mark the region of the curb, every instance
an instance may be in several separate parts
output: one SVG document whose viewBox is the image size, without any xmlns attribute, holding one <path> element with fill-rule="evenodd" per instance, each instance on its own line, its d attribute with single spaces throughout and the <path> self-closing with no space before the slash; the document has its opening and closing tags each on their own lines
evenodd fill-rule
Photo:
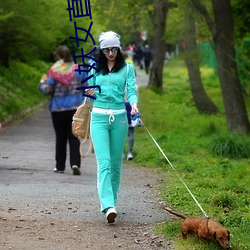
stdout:
<svg viewBox="0 0 250 250">
<path fill-rule="evenodd" d="M 25 108 L 27 109 L 22 110 L 17 113 L 11 114 L 1 121 L 0 122 L 0 131 L 4 127 L 19 119 L 24 118 L 28 116 L 34 112 L 42 108 L 46 107 L 47 104 L 48 106 L 48 100 L 45 100 L 31 107 Z"/>
</svg>

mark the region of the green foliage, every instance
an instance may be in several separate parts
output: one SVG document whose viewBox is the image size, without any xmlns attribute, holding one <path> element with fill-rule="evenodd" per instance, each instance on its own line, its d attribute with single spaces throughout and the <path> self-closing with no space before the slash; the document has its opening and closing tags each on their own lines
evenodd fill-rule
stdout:
<svg viewBox="0 0 250 250">
<path fill-rule="evenodd" d="M 173 44 L 177 44 L 181 41 L 183 40 L 185 32 L 185 17 L 190 16 L 195 19 L 197 40 L 199 41 L 210 39 L 211 36 L 207 26 L 203 18 L 198 11 L 195 10 L 194 5 L 193 7 L 191 1 L 181 0 L 177 0 L 179 1 L 173 1 L 176 2 L 177 6 L 176 8 L 170 8 L 168 12 L 166 30 L 165 38 L 166 42 Z M 210 12 L 212 12 L 212 7 L 210 2 L 209 1 L 205 1 L 205 3 L 204 3 L 209 11 Z"/>
<path fill-rule="evenodd" d="M 34 1 L 32 0 L 20 1 L 14 0 L 0 1 L 0 11 L 2 15 L 0 19 L 0 64 L 4 65 L 8 67 L 8 63 L 12 60 L 20 60 L 24 62 L 28 62 L 39 59 L 47 60 L 53 60 L 53 52 L 59 44 L 66 44 L 72 49 L 78 50 L 75 40 L 69 39 L 69 36 L 75 37 L 74 21 L 76 21 L 78 27 L 88 29 L 90 22 L 88 18 L 80 18 L 74 19 L 70 22 L 68 10 L 66 10 L 68 6 L 67 1 L 61 0 L 54 1 L 46 0 L 36 0 L 34 9 Z M 87 43 L 82 43 L 85 50 L 93 47 L 92 41 L 88 38 Z M 86 34 L 79 34 L 79 38 L 84 38 Z M 91 34 L 95 37 L 96 33 L 91 30 Z"/>
<path fill-rule="evenodd" d="M 177 8 L 171 8 L 168 12 L 166 27 L 166 31 L 165 38 L 166 41 L 171 44 L 175 44 L 183 38 L 184 26 L 184 19 L 183 6 L 179 4 Z"/>
<path fill-rule="evenodd" d="M 225 208 L 233 209 L 237 207 L 236 200 L 234 196 L 228 192 L 220 192 L 219 194 L 215 194 L 211 199 L 210 204 L 214 206 L 221 207 L 222 209 Z"/>
<path fill-rule="evenodd" d="M 235 31 L 236 37 L 241 38 L 243 38 L 249 35 L 250 17 L 250 15 L 248 11 L 245 11 L 250 8 L 250 2 L 247 0 L 232 0 L 232 6 L 234 18 L 235 27 Z"/>
<path fill-rule="evenodd" d="M 155 1 L 149 0 L 143 0 L 139 1 L 129 0 L 123 1 L 119 0 L 114 1 L 100 0 L 93 0 L 91 2 L 95 23 L 98 28 L 99 33 L 108 30 L 112 30 L 116 32 L 121 35 L 122 47 L 125 49 L 128 44 L 132 42 L 140 43 L 142 41 L 140 37 L 140 33 L 145 30 L 149 31 L 148 32 L 149 40 L 151 40 L 154 35 L 153 30 L 153 26 L 155 11 Z M 119 13 L 119 15 L 116 14 Z"/>
<path fill-rule="evenodd" d="M 238 159 L 236 158 L 250 158 L 250 142 L 249 138 L 244 138 L 234 135 L 224 135 L 217 137 L 217 136 L 212 140 L 211 145 L 211 149 L 214 154 L 225 157 Z"/>
<path fill-rule="evenodd" d="M 249 36 L 239 40 L 237 45 L 238 45 L 237 49 L 238 53 L 237 59 L 239 72 L 241 84 L 243 87 L 245 92 L 249 97 L 250 95 L 250 81 L 249 83 L 250 74 L 250 35 L 247 35 Z"/>
<path fill-rule="evenodd" d="M 47 72 L 49 66 L 43 62 L 39 61 L 34 61 L 31 66 L 19 62 L 13 61 L 10 65 L 9 69 L 3 68 L 5 67 L 0 67 L 0 121 L 2 122 L 10 115 L 19 116 L 22 111 L 39 103 L 46 98 L 38 91 L 38 84 L 42 75 Z"/>
<path fill-rule="evenodd" d="M 249 186 L 250 159 L 244 156 L 249 150 L 249 137 L 245 136 L 229 135 L 223 111 L 222 97 L 218 79 L 211 68 L 201 67 L 202 78 L 207 92 L 222 112 L 215 115 L 202 115 L 198 113 L 192 99 L 192 95 L 189 86 L 187 73 L 183 61 L 174 60 L 168 62 L 164 70 L 164 93 L 158 93 L 146 88 L 139 88 L 139 94 L 140 98 L 139 105 L 142 120 L 173 166 L 175 170 L 168 163 L 148 134 L 144 127 L 136 128 L 135 135 L 134 164 L 139 166 L 156 167 L 161 170 L 162 181 L 157 187 L 165 204 L 186 214 L 190 217 L 201 217 L 202 213 L 182 183 L 180 178 L 184 181 L 208 215 L 221 223 L 230 230 L 232 249 L 243 250 L 250 248 L 246 233 L 249 229 Z M 167 239 L 175 239 L 175 249 L 201 249 L 199 241 L 191 235 L 190 242 L 177 238 L 180 234 L 178 227 L 180 223 L 179 218 L 178 221 L 160 224 L 157 228 L 157 233 L 162 232 Z M 213 154 L 211 148 L 214 142 L 222 138 L 226 140 L 231 138 L 233 142 L 233 148 L 237 147 L 237 158 L 226 156 Z M 217 249 L 216 245 L 212 243 L 206 243 L 203 249 Z M 250 105 L 247 105 L 249 113 Z"/>
</svg>

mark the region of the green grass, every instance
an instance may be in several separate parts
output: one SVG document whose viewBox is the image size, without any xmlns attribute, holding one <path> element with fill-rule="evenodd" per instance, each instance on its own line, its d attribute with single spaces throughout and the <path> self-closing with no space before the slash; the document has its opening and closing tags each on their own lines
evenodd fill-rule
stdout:
<svg viewBox="0 0 250 250">
<path fill-rule="evenodd" d="M 48 68 L 47 64 L 39 61 L 33 62 L 32 61 L 31 66 L 20 62 L 12 61 L 9 69 L 3 68 L 5 67 L 0 67 L 0 122 L 4 122 L 8 116 L 12 115 L 17 118 L 19 117 L 22 111 L 35 105 L 39 103 L 46 98 L 39 92 L 38 87 L 39 82 L 42 74 L 47 73 Z"/>
<path fill-rule="evenodd" d="M 242 250 L 250 249 L 250 218 L 249 209 L 250 199 L 249 195 L 250 181 L 250 158 L 250 137 L 244 136 L 231 135 L 227 131 L 226 119 L 224 115 L 224 109 L 218 79 L 210 68 L 201 68 L 203 83 L 208 94 L 221 112 L 216 115 L 203 115 L 198 112 L 194 104 L 189 86 L 187 72 L 183 62 L 179 60 L 174 60 L 167 64 L 164 71 L 164 92 L 160 94 L 144 87 L 139 90 L 140 101 L 139 106 L 142 120 L 171 162 L 175 170 L 167 162 L 143 127 L 136 128 L 135 132 L 134 165 L 158 168 L 162 176 L 163 184 L 159 184 L 156 188 L 160 190 L 162 200 L 173 209 L 184 213 L 191 217 L 202 217 L 203 214 L 182 183 L 180 178 L 184 181 L 208 215 L 221 223 L 230 230 L 232 249 Z M 175 248 L 179 250 L 184 249 L 218 249 L 216 245 L 212 243 L 206 244 L 201 248 L 199 241 L 192 237 L 188 243 L 179 238 L 181 221 L 178 219 L 173 222 L 169 222 L 157 225 L 155 230 L 169 239 L 175 239 Z M 248 97 L 246 101 L 249 113 L 250 102 Z"/>
</svg>

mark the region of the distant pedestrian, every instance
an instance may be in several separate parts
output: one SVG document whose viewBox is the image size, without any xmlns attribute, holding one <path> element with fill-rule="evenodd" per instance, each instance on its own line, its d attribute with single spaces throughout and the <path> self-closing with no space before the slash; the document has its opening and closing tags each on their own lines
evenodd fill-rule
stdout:
<svg viewBox="0 0 250 250">
<path fill-rule="evenodd" d="M 127 112 L 128 126 L 128 132 L 127 136 L 128 134 L 127 140 L 128 138 L 128 150 L 126 159 L 128 160 L 132 160 L 134 156 L 133 157 L 134 140 L 134 127 L 131 126 L 131 106 L 129 102 L 127 100 L 125 103 Z"/>
<path fill-rule="evenodd" d="M 81 81 L 87 78 L 87 74 L 82 71 L 80 76 L 79 73 L 74 70 L 78 68 L 78 65 L 73 62 L 70 51 L 67 46 L 59 46 L 55 52 L 55 57 L 56 63 L 49 69 L 48 77 L 44 76 L 41 80 L 39 87 L 42 93 L 51 96 L 49 107 L 56 137 L 55 155 L 56 165 L 53 171 L 56 173 L 64 173 L 66 166 L 67 146 L 67 142 L 69 142 L 69 149 L 70 165 L 73 171 L 73 175 L 80 175 L 81 173 L 80 169 L 81 161 L 79 150 L 80 142 L 72 133 L 72 118 L 77 108 L 83 101 L 82 92 L 76 89 L 82 86 Z"/>
<path fill-rule="evenodd" d="M 134 128 L 131 124 L 131 106 L 127 98 L 126 93 L 126 89 L 125 91 L 125 102 L 127 114 L 128 124 L 128 132 L 127 136 L 128 144 L 128 150 L 126 159 L 128 160 L 132 160 L 134 158 L 133 154 L 134 142 Z M 123 54 L 125 61 L 131 63 L 134 67 L 134 63 L 132 59 L 128 57 L 126 52 Z M 135 77 L 136 75 L 136 69 L 135 71 Z M 137 89 L 137 84 L 136 86 L 136 91 Z M 138 97 L 138 93 L 137 91 L 137 95 Z"/>
<path fill-rule="evenodd" d="M 86 90 L 86 94 L 95 96 L 97 100 L 94 100 L 92 109 L 90 130 L 97 162 L 98 171 L 97 176 L 98 181 L 97 184 L 101 206 L 101 210 L 106 216 L 108 223 L 113 223 L 117 215 L 116 204 L 118 197 L 118 190 L 120 185 L 121 173 L 122 157 L 128 129 L 128 123 L 126 113 L 124 98 L 124 90 L 126 89 L 128 99 L 131 105 L 131 115 L 138 113 L 137 102 L 137 98 L 135 84 L 135 74 L 133 65 L 125 62 L 124 58 L 121 52 L 120 41 L 120 36 L 114 32 L 110 31 L 101 34 L 99 38 L 100 46 L 100 53 L 98 59 L 98 63 L 96 67 L 100 71 L 94 73 L 94 77 L 89 80 L 89 85 L 99 85 L 101 88 L 101 92 L 96 92 L 92 89 Z M 125 80 L 127 74 L 127 81 Z"/>
<path fill-rule="evenodd" d="M 153 58 L 151 50 L 147 44 L 146 43 L 143 54 L 144 60 L 144 65 L 146 74 L 150 73 L 149 72 L 150 67 L 152 59 Z"/>
<path fill-rule="evenodd" d="M 142 63 L 143 55 L 143 50 L 144 52 L 142 45 L 140 45 L 136 47 L 135 50 L 134 55 L 135 53 L 135 60 L 134 60 L 137 66 L 141 69 L 143 69 L 143 61 Z"/>
</svg>

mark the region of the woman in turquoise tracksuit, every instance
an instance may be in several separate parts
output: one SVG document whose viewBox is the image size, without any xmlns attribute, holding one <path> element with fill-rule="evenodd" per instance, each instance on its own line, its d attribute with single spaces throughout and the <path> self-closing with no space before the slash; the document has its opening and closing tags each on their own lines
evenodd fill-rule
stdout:
<svg viewBox="0 0 250 250">
<path fill-rule="evenodd" d="M 98 169 L 97 178 L 97 184 L 98 192 L 101 204 L 101 211 L 105 213 L 108 223 L 113 223 L 117 215 L 115 205 L 117 201 L 117 196 L 120 183 L 122 159 L 123 151 L 128 129 L 128 124 L 124 100 L 124 91 L 126 87 L 127 96 L 132 108 L 131 115 L 138 113 L 137 102 L 137 97 L 135 83 L 135 73 L 133 65 L 125 62 L 120 49 L 120 44 L 119 35 L 111 31 L 100 34 L 99 38 L 100 46 L 100 50 L 97 67 L 98 71 L 95 72 L 93 77 L 88 81 L 88 85 L 99 85 L 101 92 L 89 88 L 86 93 L 96 97 L 93 104 L 93 108 L 91 116 L 91 123 L 90 130 L 96 156 Z"/>
</svg>

